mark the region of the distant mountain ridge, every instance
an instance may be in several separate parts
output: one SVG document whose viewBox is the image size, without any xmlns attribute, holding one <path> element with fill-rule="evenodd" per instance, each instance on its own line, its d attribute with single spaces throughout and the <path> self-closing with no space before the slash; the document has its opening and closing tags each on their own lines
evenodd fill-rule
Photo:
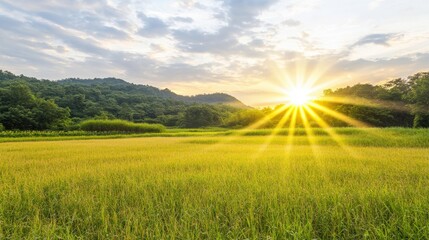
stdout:
<svg viewBox="0 0 429 240">
<path fill-rule="evenodd" d="M 100 78 L 88 79 L 72 78 L 68 78 L 60 80 L 55 81 L 57 82 L 67 84 L 78 84 L 87 85 L 106 84 L 116 85 L 125 84 L 131 84 L 121 79 L 110 77 L 106 78 Z"/>
<path fill-rule="evenodd" d="M 67 85 L 84 85 L 88 86 L 101 85 L 113 87 L 126 87 L 128 91 L 135 93 L 139 93 L 148 95 L 152 95 L 157 97 L 168 98 L 175 100 L 187 102 L 203 103 L 208 104 L 223 104 L 239 108 L 250 108 L 236 98 L 230 95 L 225 93 L 221 93 L 201 94 L 190 96 L 180 95 L 175 93 L 169 89 L 161 89 L 148 85 L 136 84 L 125 81 L 126 80 L 110 77 L 108 78 L 80 79 L 81 78 L 70 78 L 54 81 L 60 84 Z"/>
</svg>

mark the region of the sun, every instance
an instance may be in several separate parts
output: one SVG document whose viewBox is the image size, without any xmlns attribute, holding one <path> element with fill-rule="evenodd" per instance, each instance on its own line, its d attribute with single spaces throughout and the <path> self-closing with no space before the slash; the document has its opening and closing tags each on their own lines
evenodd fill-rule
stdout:
<svg viewBox="0 0 429 240">
<path fill-rule="evenodd" d="M 311 95 L 311 89 L 297 86 L 298 87 L 294 87 L 288 90 L 286 94 L 287 101 L 291 104 L 295 106 L 304 106 L 308 104 L 314 99 Z"/>
</svg>

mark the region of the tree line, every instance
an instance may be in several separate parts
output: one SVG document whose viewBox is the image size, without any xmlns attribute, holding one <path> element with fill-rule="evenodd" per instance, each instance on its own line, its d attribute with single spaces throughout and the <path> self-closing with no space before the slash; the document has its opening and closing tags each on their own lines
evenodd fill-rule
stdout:
<svg viewBox="0 0 429 240">
<path fill-rule="evenodd" d="M 315 103 L 333 111 L 328 112 L 317 108 L 311 108 L 324 122 L 333 127 L 343 127 L 352 125 L 333 116 L 330 112 L 334 112 L 341 114 L 365 124 L 366 126 L 379 127 L 402 127 L 429 128 L 429 72 L 421 72 L 405 78 L 399 78 L 391 80 L 384 84 L 379 85 L 367 84 L 357 84 L 333 90 L 329 89 L 324 90 L 323 97 L 315 101 Z M 285 110 L 269 121 L 264 126 L 271 127 L 275 126 L 286 113 L 287 110 Z M 266 116 L 282 106 L 283 105 L 279 105 L 274 108 L 263 109 L 260 114 Z M 319 127 L 319 123 L 310 116 L 306 117 L 311 126 Z M 304 124 L 299 113 L 296 120 L 297 127 L 303 127 Z M 255 113 L 249 118 L 254 118 Z"/>
<path fill-rule="evenodd" d="M 332 109 L 355 119 L 368 123 L 373 126 L 386 127 L 400 126 L 401 127 L 429 127 L 429 72 L 421 72 L 405 78 L 398 78 L 381 85 L 359 84 L 333 90 L 325 90 L 324 94 L 327 99 L 324 104 L 329 105 Z M 334 98 L 344 99 L 344 102 L 329 102 L 330 97 Z"/>
<path fill-rule="evenodd" d="M 120 119 L 140 123 L 156 123 L 171 127 L 182 127 L 191 128 L 217 126 L 238 128 L 250 125 L 277 110 L 281 105 L 272 108 L 256 109 L 247 107 L 231 96 L 224 94 L 199 95 L 194 97 L 180 96 L 167 89 L 161 90 L 153 87 L 128 83 L 122 80 L 112 78 L 88 80 L 76 79 L 70 79 L 59 81 L 40 80 L 0 70 L 0 129 L 17 130 L 63 130 L 74 129 L 80 122 L 90 119 Z M 329 89 L 324 91 L 324 98 L 318 99 L 317 103 L 355 119 L 379 127 L 429 127 L 429 72 L 422 72 L 406 78 L 400 78 L 392 80 L 383 85 L 359 84 L 333 90 Z M 330 126 L 348 126 L 348 124 L 333 117 L 325 112 L 314 109 Z M 271 127 L 276 126 L 284 114 L 280 113 L 260 127 Z M 298 126 L 302 125 L 302 120 L 298 119 Z M 316 126 L 318 122 L 310 121 L 312 125 Z"/>
</svg>

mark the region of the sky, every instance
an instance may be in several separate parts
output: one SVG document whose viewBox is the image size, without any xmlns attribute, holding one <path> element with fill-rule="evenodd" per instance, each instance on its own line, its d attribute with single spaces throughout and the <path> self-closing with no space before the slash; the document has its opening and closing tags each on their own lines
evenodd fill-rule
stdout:
<svg viewBox="0 0 429 240">
<path fill-rule="evenodd" d="M 311 79 L 319 92 L 326 88 L 334 88 L 361 83 L 381 84 L 395 78 L 408 76 L 429 69 L 429 3 L 425 0 L 205 0 L 124 0 L 84 0 L 0 0 L 0 69 L 44 79 L 57 80 L 72 77 L 86 78 L 105 77 L 114 77 L 138 84 L 146 84 L 161 88 L 167 88 L 179 94 L 191 95 L 203 93 L 225 92 L 236 97 L 248 105 L 259 106 L 269 105 L 277 100 L 287 86 L 286 82 Z"/>
</svg>

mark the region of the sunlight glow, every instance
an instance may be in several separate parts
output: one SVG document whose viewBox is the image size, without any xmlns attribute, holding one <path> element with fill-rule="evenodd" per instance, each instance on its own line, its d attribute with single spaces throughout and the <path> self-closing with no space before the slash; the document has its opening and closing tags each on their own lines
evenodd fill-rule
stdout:
<svg viewBox="0 0 429 240">
<path fill-rule="evenodd" d="M 292 105 L 297 106 L 302 106 L 306 105 L 314 99 L 315 98 L 310 96 L 311 92 L 311 89 L 297 86 L 291 89 L 287 92 L 287 101 L 289 101 Z"/>
<path fill-rule="evenodd" d="M 275 103 L 278 105 L 261 118 L 244 128 L 231 134 L 228 139 L 220 142 L 210 147 L 211 148 L 233 141 L 239 137 L 261 128 L 268 128 L 270 131 L 266 136 L 260 147 L 255 149 L 252 159 L 257 160 L 265 151 L 269 151 L 271 144 L 275 145 L 281 143 L 285 144 L 285 158 L 289 159 L 290 154 L 293 150 L 294 146 L 306 143 L 310 145 L 315 159 L 318 159 L 318 152 L 326 137 L 327 136 L 340 146 L 344 151 L 354 158 L 358 158 L 359 154 L 351 150 L 347 145 L 347 141 L 337 130 L 329 125 L 333 120 L 343 122 L 348 126 L 361 127 L 365 128 L 370 127 L 370 125 L 348 116 L 335 108 L 335 103 L 348 103 L 367 106 L 372 106 L 373 103 L 359 99 L 353 99 L 334 97 L 318 96 L 319 92 L 335 84 L 339 79 L 333 79 L 322 81 L 324 72 L 330 67 L 322 64 L 317 64 L 313 71 L 309 71 L 308 66 L 305 62 L 297 62 L 295 68 L 283 69 L 273 66 L 273 75 L 276 79 L 273 80 L 280 85 L 274 86 L 273 91 L 279 96 Z M 390 102 L 378 102 L 377 105 L 389 106 Z"/>
</svg>

